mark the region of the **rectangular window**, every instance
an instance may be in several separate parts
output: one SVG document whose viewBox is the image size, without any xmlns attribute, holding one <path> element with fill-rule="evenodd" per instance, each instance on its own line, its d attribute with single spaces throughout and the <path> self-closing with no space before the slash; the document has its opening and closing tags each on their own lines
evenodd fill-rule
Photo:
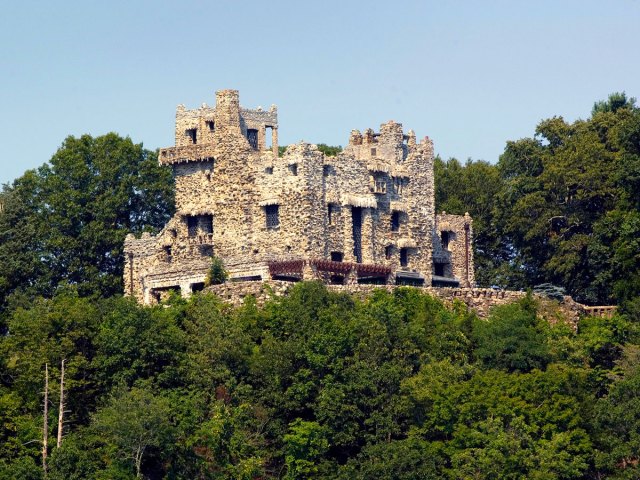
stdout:
<svg viewBox="0 0 640 480">
<path fill-rule="evenodd" d="M 406 248 L 402 248 L 401 250 L 400 248 L 400 263 L 401 267 L 407 267 L 408 265 L 408 252 Z"/>
<path fill-rule="evenodd" d="M 393 246 L 389 245 L 385 247 L 385 257 L 388 261 L 389 260 L 392 258 Z"/>
<path fill-rule="evenodd" d="M 215 130 L 215 125 L 214 121 L 206 121 L 206 124 L 210 132 L 214 132 Z"/>
<path fill-rule="evenodd" d="M 297 176 L 298 174 L 298 165 L 296 164 L 290 164 L 289 167 L 289 169 L 292 175 Z"/>
<path fill-rule="evenodd" d="M 266 227 L 269 229 L 277 229 L 279 226 L 279 205 L 266 205 L 265 208 Z"/>
<path fill-rule="evenodd" d="M 273 167 L 271 166 L 267 167 L 265 167 L 264 172 L 264 173 L 268 175 L 272 175 L 273 173 Z"/>
<path fill-rule="evenodd" d="M 353 250 L 353 254 L 355 258 L 357 263 L 362 263 L 362 208 L 358 207 L 352 207 L 352 226 Z"/>
<path fill-rule="evenodd" d="M 331 252 L 331 260 L 337 262 L 342 262 L 343 260 L 343 253 L 341 252 Z"/>
<path fill-rule="evenodd" d="M 201 229 L 203 233 L 208 234 L 212 234 L 213 232 L 213 216 L 211 215 L 203 215 L 200 219 Z"/>
<path fill-rule="evenodd" d="M 391 217 L 391 232 L 395 232 L 399 231 L 400 227 L 400 212 L 396 211 L 393 211 Z"/>
<path fill-rule="evenodd" d="M 258 130 L 254 129 L 247 129 L 247 138 L 250 145 L 253 149 L 257 150 L 258 148 Z"/>
<path fill-rule="evenodd" d="M 188 236 L 190 237 L 194 237 L 197 235 L 198 227 L 198 218 L 194 216 L 188 216 L 187 219 Z"/>
<path fill-rule="evenodd" d="M 331 225 L 335 225 L 337 217 L 338 211 L 337 205 L 329 203 L 327 207 L 328 220 L 328 224 Z"/>
<path fill-rule="evenodd" d="M 195 128 L 191 128 L 193 129 L 187 129 L 185 132 L 187 136 L 190 140 L 192 144 L 196 144 L 197 142 L 197 129 Z"/>
<path fill-rule="evenodd" d="M 374 156 L 378 153 L 377 152 L 376 148 L 371 148 L 371 155 Z"/>
<path fill-rule="evenodd" d="M 450 235 L 448 231 L 444 231 L 442 232 L 441 233 L 441 239 L 442 247 L 444 250 L 448 250 L 449 248 Z"/>
<path fill-rule="evenodd" d="M 434 275 L 439 276 L 443 276 L 445 275 L 444 270 L 445 264 L 441 263 L 434 263 Z"/>
<path fill-rule="evenodd" d="M 374 192 L 376 193 L 385 194 L 386 192 L 386 182 L 382 180 L 376 180 L 374 186 Z"/>
<path fill-rule="evenodd" d="M 330 165 L 323 165 L 323 175 L 324 177 L 328 177 L 330 174 L 331 173 L 331 169 Z"/>
</svg>

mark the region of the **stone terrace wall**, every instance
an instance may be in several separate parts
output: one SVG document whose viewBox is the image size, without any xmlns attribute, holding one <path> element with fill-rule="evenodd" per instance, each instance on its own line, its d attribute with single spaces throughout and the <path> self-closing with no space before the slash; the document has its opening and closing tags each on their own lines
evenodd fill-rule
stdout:
<svg viewBox="0 0 640 480">
<path fill-rule="evenodd" d="M 445 288 L 423 287 L 420 290 L 440 299 L 446 304 L 451 305 L 455 300 L 466 304 L 468 308 L 475 310 L 481 318 L 487 318 L 492 307 L 513 303 L 525 297 L 526 292 L 475 288 Z M 267 282 L 248 281 L 244 282 L 228 282 L 224 284 L 208 287 L 205 291 L 214 293 L 223 300 L 237 306 L 241 305 L 245 297 L 251 295 L 255 297 L 258 305 L 262 305 L 273 296 L 285 296 L 296 283 L 272 280 Z M 575 328 L 580 317 L 586 314 L 585 307 L 568 296 L 560 303 L 535 295 L 536 299 L 540 301 L 541 309 L 547 319 L 552 323 L 562 319 L 566 320 Z M 363 299 L 377 289 L 383 289 L 390 291 L 398 287 L 391 285 L 327 285 L 328 290 L 336 292 L 346 292 Z"/>
</svg>

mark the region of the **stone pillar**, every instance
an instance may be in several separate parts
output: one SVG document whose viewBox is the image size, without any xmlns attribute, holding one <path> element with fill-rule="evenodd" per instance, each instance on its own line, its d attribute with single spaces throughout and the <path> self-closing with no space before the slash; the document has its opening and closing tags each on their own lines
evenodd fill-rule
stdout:
<svg viewBox="0 0 640 480">
<path fill-rule="evenodd" d="M 278 137 L 277 126 L 273 126 L 272 129 L 272 151 L 275 157 L 278 157 Z"/>
<path fill-rule="evenodd" d="M 180 284 L 180 288 L 181 296 L 186 299 L 190 297 L 192 292 L 191 291 L 191 284 L 189 283 L 182 283 Z"/>
<path fill-rule="evenodd" d="M 307 281 L 316 280 L 318 277 L 318 273 L 316 267 L 312 265 L 310 261 L 309 262 L 308 260 L 304 262 L 303 269 L 302 280 Z"/>
<path fill-rule="evenodd" d="M 349 271 L 345 276 L 345 280 L 344 284 L 347 285 L 357 285 L 358 281 L 357 280 L 357 273 L 355 269 L 355 268 Z"/>
</svg>

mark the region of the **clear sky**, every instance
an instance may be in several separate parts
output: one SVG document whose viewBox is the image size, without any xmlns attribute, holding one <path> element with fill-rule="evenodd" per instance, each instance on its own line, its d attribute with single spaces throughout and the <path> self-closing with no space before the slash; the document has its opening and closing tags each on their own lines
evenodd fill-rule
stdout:
<svg viewBox="0 0 640 480">
<path fill-rule="evenodd" d="M 378 1 L 354 2 L 346 0 L 290 1 L 164 1 L 160 0 L 0 1 L 0 185 L 49 160 L 67 135 L 100 135 L 112 130 L 152 149 L 173 145 L 175 106 L 181 102 L 191 109 L 203 103 L 214 104 L 214 90 L 238 88 L 242 105 L 248 108 L 278 104 L 280 145 L 301 141 L 345 145 L 351 129 L 377 128 L 391 118 L 434 140 L 436 152 L 445 158 L 497 160 L 507 141 L 532 135 L 538 121 L 558 114 L 571 121 L 589 116 L 593 103 L 618 90 L 640 98 L 640 0 L 596 0 Z"/>
</svg>

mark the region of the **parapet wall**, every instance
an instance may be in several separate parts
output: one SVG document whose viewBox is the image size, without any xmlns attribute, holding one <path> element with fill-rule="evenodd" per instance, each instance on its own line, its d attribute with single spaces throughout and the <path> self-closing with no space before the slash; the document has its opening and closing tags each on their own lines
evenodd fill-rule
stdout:
<svg viewBox="0 0 640 480">
<path fill-rule="evenodd" d="M 453 288 L 417 287 L 422 291 L 440 299 L 446 304 L 451 305 L 455 301 L 460 301 L 476 312 L 482 318 L 487 318 L 491 308 L 516 302 L 526 296 L 526 292 L 477 288 Z M 217 295 L 224 301 L 239 307 L 247 296 L 253 296 L 259 306 L 263 305 L 268 299 L 286 295 L 296 283 L 272 280 L 267 282 L 248 281 L 244 282 L 229 282 L 219 285 L 210 286 L 205 290 Z M 551 315 L 545 317 L 552 323 L 558 320 L 566 321 L 575 328 L 580 317 L 588 313 L 585 306 L 576 302 L 567 295 L 562 302 L 553 301 L 546 298 L 534 295 L 541 303 L 543 311 L 554 310 Z M 383 289 L 390 291 L 399 287 L 392 285 L 369 285 L 355 284 L 353 285 L 327 285 L 329 291 L 349 293 L 363 299 L 377 289 Z"/>
</svg>

